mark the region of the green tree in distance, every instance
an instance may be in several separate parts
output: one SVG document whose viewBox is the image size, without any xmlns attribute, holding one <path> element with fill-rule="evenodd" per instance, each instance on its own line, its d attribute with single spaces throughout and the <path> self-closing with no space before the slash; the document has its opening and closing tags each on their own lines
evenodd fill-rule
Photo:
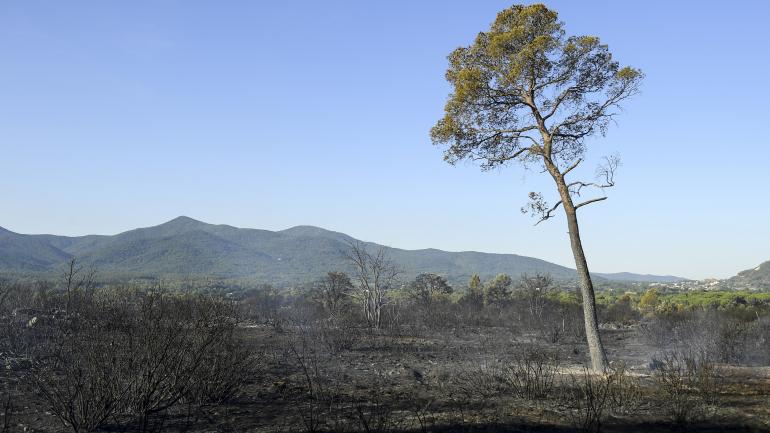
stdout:
<svg viewBox="0 0 770 433">
<path fill-rule="evenodd" d="M 599 334 L 594 291 L 579 232 L 577 209 L 607 198 L 603 195 L 580 198 L 591 189 L 601 191 L 614 185 L 614 174 L 619 162 L 618 157 L 607 157 L 597 171 L 597 181 L 572 180 L 567 178 L 583 161 L 586 150 L 585 139 L 598 133 L 603 135 L 625 99 L 637 93 L 643 75 L 638 69 L 622 67 L 612 57 L 607 47 L 595 36 L 567 36 L 555 12 L 540 4 L 529 6 L 516 5 L 500 12 L 488 31 L 479 33 L 472 45 L 455 49 L 450 55 L 446 78 L 453 88 L 445 107 L 445 114 L 430 131 L 433 144 L 445 145 L 444 159 L 453 164 L 462 160 L 475 160 L 486 170 L 517 161 L 528 167 L 533 166 L 549 174 L 555 183 L 558 199 L 554 204 L 548 204 L 541 193 L 530 192 L 530 203 L 521 210 L 537 215 L 538 223 L 551 218 L 560 206 L 566 215 L 571 245 L 581 286 L 587 339 L 593 368 L 598 371 L 606 369 L 607 359 Z"/>
<path fill-rule="evenodd" d="M 506 274 L 498 274 L 495 278 L 487 282 L 484 293 L 485 303 L 488 304 L 501 304 L 510 299 L 511 293 L 512 280 L 510 276 Z"/>
<path fill-rule="evenodd" d="M 439 275 L 430 273 L 420 273 L 407 287 L 407 291 L 413 299 L 423 306 L 429 306 L 443 295 L 447 295 L 453 293 L 453 288 L 447 282 L 445 278 Z"/>
<path fill-rule="evenodd" d="M 470 279 L 468 285 L 468 290 L 467 297 L 472 304 L 479 305 L 483 304 L 483 300 L 484 294 L 480 276 L 477 274 L 473 274 Z"/>
</svg>

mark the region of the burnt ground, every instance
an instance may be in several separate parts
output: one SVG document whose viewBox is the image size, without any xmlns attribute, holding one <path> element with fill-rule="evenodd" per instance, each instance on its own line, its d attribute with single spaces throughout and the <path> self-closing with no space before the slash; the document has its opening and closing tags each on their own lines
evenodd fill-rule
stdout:
<svg viewBox="0 0 770 433">
<path fill-rule="evenodd" d="M 582 365 L 587 361 L 587 349 L 579 338 L 560 338 L 557 344 L 507 328 L 467 328 L 442 331 L 421 331 L 409 336 L 374 334 L 355 329 L 341 329 L 332 337 L 321 337 L 314 331 L 302 332 L 299 328 L 256 325 L 241 329 L 242 337 L 261 355 L 256 373 L 244 378 L 243 390 L 233 401 L 221 406 L 190 410 L 181 408 L 158 419 L 157 431 L 182 432 L 302 432 L 311 431 L 430 432 L 562 432 L 581 431 L 580 421 L 560 390 L 581 374 Z M 611 413 L 604 417 L 601 430 L 607 432 L 693 431 L 716 432 L 770 432 L 770 367 L 719 365 L 716 371 L 720 384 L 716 398 L 685 422 L 672 420 L 668 409 L 672 403 L 656 393 L 649 362 L 662 351 L 647 343 L 634 328 L 602 330 L 609 359 L 626 364 L 630 375 L 640 381 L 641 390 L 633 409 L 627 413 Z M 553 389 L 544 397 L 533 399 L 518 398 L 495 382 L 496 368 L 523 351 L 534 348 L 560 359 Z M 54 416 L 23 391 L 23 365 L 4 371 L 4 384 L 14 390 L 11 401 L 13 408 L 9 432 L 49 432 L 68 431 Z M 115 422 L 110 431 L 129 431 Z"/>
</svg>

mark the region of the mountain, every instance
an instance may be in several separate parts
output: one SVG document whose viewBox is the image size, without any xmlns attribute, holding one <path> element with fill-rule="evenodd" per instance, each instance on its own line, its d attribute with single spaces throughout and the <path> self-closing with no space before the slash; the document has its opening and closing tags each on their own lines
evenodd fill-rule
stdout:
<svg viewBox="0 0 770 433">
<path fill-rule="evenodd" d="M 57 247 L 52 243 L 38 237 L 19 234 L 0 228 L 0 269 L 14 271 L 34 271 L 49 268 L 65 261 L 69 258 L 69 254 Z"/>
<path fill-rule="evenodd" d="M 132 230 L 112 236 L 93 235 L 77 237 L 19 234 L 0 228 L 0 273 L 50 274 L 61 269 L 62 265 L 73 256 L 83 263 L 94 267 L 102 274 L 116 277 L 167 278 L 195 276 L 208 276 L 218 278 L 232 278 L 284 285 L 299 284 L 318 278 L 331 270 L 350 271 L 345 255 L 350 243 L 357 241 L 348 235 L 311 226 L 299 226 L 280 231 L 238 228 L 227 225 L 213 225 L 182 216 L 157 226 Z M 434 272 L 445 276 L 454 283 L 465 283 L 475 272 L 485 279 L 500 273 L 507 273 L 515 277 L 525 273 L 548 273 L 557 279 L 567 280 L 575 278 L 575 270 L 534 258 L 511 254 L 495 254 L 476 252 L 450 252 L 434 249 L 408 250 L 385 247 L 389 256 L 404 270 L 404 277 L 411 278 L 422 272 Z M 608 280 L 627 281 L 659 281 L 675 277 L 644 276 L 636 274 L 596 274 Z M 378 244 L 363 242 L 367 248 L 380 248 Z"/>
<path fill-rule="evenodd" d="M 668 283 L 678 282 L 688 280 L 685 278 L 669 275 L 659 276 L 661 275 L 637 274 L 626 272 L 620 272 L 618 273 L 596 273 L 594 274 L 600 277 L 612 281 L 637 282 Z"/>
<path fill-rule="evenodd" d="M 754 268 L 742 271 L 735 276 L 727 280 L 728 285 L 735 288 L 756 289 L 770 290 L 770 261 L 767 261 Z"/>
</svg>

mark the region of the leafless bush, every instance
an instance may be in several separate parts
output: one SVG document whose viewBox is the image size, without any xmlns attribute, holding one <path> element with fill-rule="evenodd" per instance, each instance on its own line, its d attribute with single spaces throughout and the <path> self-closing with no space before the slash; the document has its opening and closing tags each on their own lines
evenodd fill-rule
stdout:
<svg viewBox="0 0 770 433">
<path fill-rule="evenodd" d="M 426 402 L 418 401 L 414 401 L 413 406 L 411 410 L 416 422 L 419 432 L 424 433 L 428 433 L 434 431 L 439 415 L 434 407 L 434 400 L 429 400 Z"/>
<path fill-rule="evenodd" d="M 673 342 L 673 330 L 675 326 L 675 322 L 657 316 L 643 319 L 639 324 L 638 331 L 645 340 L 652 345 L 659 348 L 668 347 Z"/>
<path fill-rule="evenodd" d="M 523 318 L 523 325 L 538 336 L 545 342 L 549 344 L 555 344 L 565 341 L 581 342 L 585 340 L 585 334 L 583 321 L 582 308 L 578 305 L 566 304 L 550 299 L 542 300 L 542 310 L 538 316 Z"/>
<path fill-rule="evenodd" d="M 611 363 L 609 369 L 605 374 L 607 375 L 607 380 L 611 385 L 609 396 L 609 402 L 613 413 L 618 414 L 632 415 L 638 412 L 646 403 L 640 379 L 631 375 L 625 363 L 621 361 Z"/>
<path fill-rule="evenodd" d="M 750 354 L 750 345 L 751 331 L 753 323 L 736 319 L 725 318 L 714 323 L 713 321 L 715 335 L 714 356 L 716 361 L 724 363 L 739 364 L 745 362 Z"/>
<path fill-rule="evenodd" d="M 506 381 L 504 368 L 500 361 L 483 359 L 467 366 L 456 373 L 452 381 L 452 393 L 462 395 L 466 400 L 483 399 L 489 398 L 498 395 L 506 390 Z"/>
<path fill-rule="evenodd" d="M 347 350 L 352 350 L 355 346 L 361 342 L 366 331 L 367 330 L 359 328 L 356 324 L 344 321 L 334 321 L 330 322 L 321 322 L 319 329 L 321 340 L 326 346 L 331 353 L 338 353 Z"/>
<path fill-rule="evenodd" d="M 662 355 L 659 367 L 655 372 L 654 377 L 661 403 L 666 414 L 675 424 L 682 425 L 700 420 L 708 414 L 708 404 L 712 404 L 717 401 L 721 387 L 721 383 L 716 373 L 714 365 L 703 355 L 678 352 L 669 352 Z"/>
<path fill-rule="evenodd" d="M 750 331 L 751 336 L 750 339 L 751 345 L 748 349 L 749 361 L 761 365 L 768 365 L 770 362 L 770 316 L 763 317 L 757 317 Z"/>
<path fill-rule="evenodd" d="M 396 407 L 392 402 L 388 401 L 385 395 L 382 391 L 388 387 L 385 377 L 379 372 L 375 372 L 365 386 L 362 384 L 358 386 L 365 389 L 364 396 L 357 399 L 354 403 L 354 411 L 357 428 L 357 431 L 369 433 L 389 433 L 401 431 L 405 424 L 405 418 L 396 412 Z"/>
<path fill-rule="evenodd" d="M 582 432 L 600 432 L 608 416 L 612 414 L 617 415 L 621 414 L 634 415 L 645 403 L 640 381 L 630 375 L 623 363 L 615 363 L 607 371 L 601 374 L 596 374 L 584 366 L 580 373 L 570 375 L 570 381 L 566 389 L 562 389 L 561 398 L 571 423 Z"/>
<path fill-rule="evenodd" d="M 326 353 L 321 349 L 319 340 L 313 338 L 317 334 L 312 334 L 300 329 L 289 343 L 287 353 L 300 372 L 302 387 L 302 394 L 297 396 L 295 405 L 304 430 L 309 433 L 313 433 L 327 429 L 337 430 L 344 425 L 342 382 L 338 380 L 338 374 L 329 370 L 331 363 Z"/>
<path fill-rule="evenodd" d="M 511 361 L 505 365 L 503 372 L 506 383 L 517 397 L 524 399 L 542 399 L 548 397 L 554 385 L 554 380 L 558 369 L 559 361 L 557 355 L 538 348 L 529 347 L 522 353 L 515 355 Z"/>
<path fill-rule="evenodd" d="M 573 425 L 583 432 L 600 432 L 610 406 L 612 387 L 612 375 L 594 375 L 588 368 L 584 367 L 580 373 L 571 375 L 571 385 L 562 396 L 565 400 L 567 407 L 567 414 Z"/>
<path fill-rule="evenodd" d="M 262 355 L 244 346 L 239 340 L 229 339 L 217 344 L 218 348 L 207 352 L 201 365 L 201 370 L 195 379 L 195 382 L 185 400 L 198 405 L 220 405 L 232 401 L 244 387 L 245 382 L 259 377 L 264 368 Z"/>
<path fill-rule="evenodd" d="M 758 344 L 762 339 L 756 332 L 760 323 L 760 319 L 733 317 L 725 311 L 715 310 L 711 311 L 673 312 L 665 312 L 644 320 L 639 327 L 643 336 L 657 347 L 701 354 L 712 361 L 723 363 L 740 364 L 747 362 L 756 352 Z"/>
<path fill-rule="evenodd" d="M 22 340 L 37 343 L 32 354 L 33 363 L 31 372 L 26 377 L 28 382 L 53 415 L 74 432 L 89 432 L 95 430 L 121 409 L 131 384 L 125 380 L 132 374 L 125 361 L 125 355 L 117 349 L 125 347 L 126 335 L 120 332 L 113 332 L 107 324 L 112 317 L 99 318 L 100 305 L 90 305 L 91 299 L 77 299 L 77 292 L 67 291 L 64 301 L 70 309 L 65 315 L 31 326 L 22 335 Z"/>
<path fill-rule="evenodd" d="M 349 306 L 351 293 L 354 288 L 353 284 L 349 276 L 343 272 L 328 272 L 326 276 L 316 281 L 313 285 L 313 298 L 322 306 L 329 318 L 337 318 Z"/>
<path fill-rule="evenodd" d="M 38 343 L 33 354 L 33 369 L 27 377 L 30 385 L 49 410 L 74 432 L 93 431 L 112 418 L 138 419 L 140 431 L 149 431 L 151 418 L 185 402 L 208 403 L 220 402 L 233 396 L 244 382 L 244 376 L 252 371 L 252 355 L 238 344 L 234 334 L 237 324 L 235 308 L 228 302 L 206 298 L 157 293 L 147 294 L 100 292 L 88 298 L 75 299 L 70 292 L 65 298 L 71 310 L 48 323 L 29 329 L 26 335 Z"/>
<path fill-rule="evenodd" d="M 218 363 L 222 366 L 239 367 L 242 355 L 249 359 L 248 353 L 240 350 L 234 335 L 237 323 L 233 306 L 226 302 L 203 298 L 183 298 L 161 295 L 144 296 L 138 306 L 137 323 L 129 350 L 130 355 L 128 366 L 133 373 L 127 410 L 139 418 L 143 429 L 147 427 L 149 418 L 169 409 L 188 398 L 219 399 L 231 396 L 243 380 L 241 375 L 250 371 L 239 369 L 222 372 L 211 368 L 209 362 Z"/>
<path fill-rule="evenodd" d="M 0 394 L 0 433 L 11 433 L 13 425 L 13 413 L 14 409 L 12 392 L 8 389 L 4 389 L 2 394 Z"/>
</svg>

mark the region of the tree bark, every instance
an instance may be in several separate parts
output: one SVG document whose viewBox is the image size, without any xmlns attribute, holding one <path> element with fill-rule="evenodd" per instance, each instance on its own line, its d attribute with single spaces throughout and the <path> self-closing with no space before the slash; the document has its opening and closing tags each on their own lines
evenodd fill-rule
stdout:
<svg viewBox="0 0 770 433">
<path fill-rule="evenodd" d="M 566 215 L 571 246 L 578 276 L 580 283 L 583 302 L 584 323 L 592 368 L 595 372 L 604 372 L 608 365 L 606 354 L 599 333 L 594 290 L 582 244 L 577 217 L 577 209 L 574 204 L 567 185 L 563 175 L 554 164 L 550 164 L 547 160 L 546 166 L 556 183 L 562 202 L 562 206 Z"/>
<path fill-rule="evenodd" d="M 565 212 L 567 217 L 570 240 L 579 280 L 580 282 L 583 301 L 583 308 L 585 329 L 592 367 L 595 372 L 604 372 L 608 364 L 606 354 L 599 333 L 598 322 L 594 290 L 582 244 L 580 237 L 576 209 L 570 203 L 570 206 L 565 206 Z"/>
</svg>

